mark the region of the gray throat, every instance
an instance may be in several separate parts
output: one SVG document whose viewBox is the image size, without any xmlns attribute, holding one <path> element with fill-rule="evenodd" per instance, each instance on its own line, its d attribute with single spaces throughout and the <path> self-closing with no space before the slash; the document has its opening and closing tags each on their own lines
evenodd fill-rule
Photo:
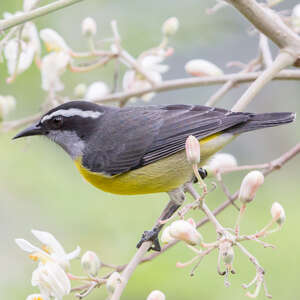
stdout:
<svg viewBox="0 0 300 300">
<path fill-rule="evenodd" d="M 75 131 L 60 131 L 52 130 L 54 131 L 50 131 L 47 137 L 54 142 L 59 145 L 70 155 L 73 160 L 83 155 L 83 151 L 85 147 L 85 142 L 77 135 Z"/>
</svg>

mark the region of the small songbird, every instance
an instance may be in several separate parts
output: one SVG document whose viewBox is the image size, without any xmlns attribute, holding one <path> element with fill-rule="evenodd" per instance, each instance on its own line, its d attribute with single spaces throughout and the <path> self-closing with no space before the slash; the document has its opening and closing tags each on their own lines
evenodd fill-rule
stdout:
<svg viewBox="0 0 300 300">
<path fill-rule="evenodd" d="M 268 113 L 257 114 L 253 113 L 233 112 L 224 109 L 195 105 L 167 105 L 121 108 L 98 105 L 90 102 L 80 101 L 73 101 L 61 105 L 44 114 L 39 121 L 20 132 L 14 139 L 28 136 L 39 135 L 45 136 L 59 145 L 70 155 L 79 171 L 86 180 L 101 190 L 116 194 L 131 195 L 166 192 L 170 195 L 170 200 L 160 217 L 160 221 L 168 218 L 178 209 L 185 199 L 183 185 L 193 179 L 193 172 L 186 159 L 185 150 L 185 141 L 189 135 L 194 135 L 199 141 L 201 149 L 201 161 L 199 167 L 204 165 L 208 158 L 234 139 L 238 135 L 245 132 L 267 127 L 275 126 L 291 122 L 295 119 L 295 114 L 290 112 Z M 158 221 L 150 231 L 145 231 L 139 243 L 138 247 L 145 241 L 152 241 L 154 250 L 160 250 L 158 239 L 158 234 L 163 225 Z M 205 177 L 205 171 L 201 170 L 201 176 Z"/>
</svg>

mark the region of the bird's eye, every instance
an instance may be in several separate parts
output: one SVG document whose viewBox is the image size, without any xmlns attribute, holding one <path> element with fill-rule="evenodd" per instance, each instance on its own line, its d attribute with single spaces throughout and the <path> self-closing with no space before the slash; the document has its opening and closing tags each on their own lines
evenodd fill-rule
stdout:
<svg viewBox="0 0 300 300">
<path fill-rule="evenodd" d="M 54 129 L 58 129 L 62 127 L 63 122 L 63 118 L 61 116 L 57 116 L 55 117 L 51 120 L 51 122 L 52 126 L 50 126 Z"/>
</svg>

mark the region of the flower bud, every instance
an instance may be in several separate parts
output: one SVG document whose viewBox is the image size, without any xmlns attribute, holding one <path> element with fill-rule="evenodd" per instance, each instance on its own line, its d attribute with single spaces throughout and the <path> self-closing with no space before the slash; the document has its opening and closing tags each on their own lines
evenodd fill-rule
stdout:
<svg viewBox="0 0 300 300">
<path fill-rule="evenodd" d="M 176 240 L 171 236 L 169 230 L 170 232 L 170 226 L 167 226 L 163 231 L 161 237 L 161 241 L 163 244 L 167 244 L 174 241 Z"/>
<path fill-rule="evenodd" d="M 1 96 L 0 94 L 0 121 L 6 117 L 9 113 L 15 109 L 16 105 L 16 101 L 14 97 L 12 96 Z"/>
<path fill-rule="evenodd" d="M 41 294 L 32 294 L 28 296 L 27 296 L 26 300 L 45 300 Z"/>
<path fill-rule="evenodd" d="M 81 261 L 81 265 L 84 271 L 88 274 L 94 277 L 97 276 L 99 270 L 101 266 L 101 262 L 96 253 L 92 251 L 88 251 L 82 256 Z"/>
<path fill-rule="evenodd" d="M 119 272 L 113 272 L 107 280 L 106 283 L 106 287 L 109 293 L 113 293 L 117 286 L 118 285 L 122 282 L 122 278 Z"/>
<path fill-rule="evenodd" d="M 155 290 L 153 291 L 148 295 L 147 300 L 165 300 L 166 298 L 164 294 L 163 292 L 162 294 L 162 292 L 158 290 Z"/>
<path fill-rule="evenodd" d="M 216 175 L 216 173 L 224 170 L 228 168 L 232 168 L 237 166 L 237 161 L 233 155 L 225 153 L 221 153 L 214 155 L 210 161 L 209 161 L 208 165 L 203 167 L 207 172 L 209 176 L 212 175 Z"/>
<path fill-rule="evenodd" d="M 93 83 L 89 86 L 85 95 L 86 100 L 89 101 L 94 101 L 109 94 L 109 89 L 107 85 L 103 82 L 102 81 L 98 81 Z"/>
<path fill-rule="evenodd" d="M 177 31 L 179 27 L 179 22 L 177 18 L 175 17 L 170 17 L 172 18 L 168 18 L 163 24 L 162 27 L 162 31 L 165 36 L 170 36 L 174 35 Z"/>
<path fill-rule="evenodd" d="M 239 194 L 239 198 L 241 202 L 246 203 L 251 202 L 254 198 L 257 190 L 259 186 L 263 184 L 264 180 L 264 175 L 259 171 L 250 171 L 244 178 L 241 185 Z"/>
<path fill-rule="evenodd" d="M 278 202 L 274 202 L 272 205 L 271 210 L 271 215 L 274 220 L 280 225 L 282 225 L 285 221 L 286 218 L 284 209 L 283 208 Z"/>
<path fill-rule="evenodd" d="M 94 19 L 90 17 L 88 17 L 84 19 L 81 24 L 82 35 L 85 36 L 94 36 L 96 34 L 97 30 L 97 25 Z"/>
<path fill-rule="evenodd" d="M 174 222 L 170 225 L 170 227 L 169 232 L 170 236 L 178 240 L 182 240 L 189 244 L 190 245 L 198 245 L 202 242 L 202 237 L 200 233 L 195 229 L 195 227 L 188 222 L 183 220 L 178 220 Z"/>
<path fill-rule="evenodd" d="M 185 146 L 187 159 L 190 164 L 198 164 L 200 161 L 200 144 L 198 140 L 194 136 L 190 135 L 186 140 Z"/>
<path fill-rule="evenodd" d="M 74 89 L 74 95 L 79 98 L 83 98 L 85 95 L 87 90 L 87 86 L 83 83 L 81 83 L 77 85 L 76 86 Z"/>
<path fill-rule="evenodd" d="M 212 63 L 208 61 L 200 59 L 195 59 L 187 62 L 185 66 L 185 71 L 189 74 L 193 76 L 199 76 L 197 77 L 206 76 L 218 76 L 223 74 L 223 71 L 218 67 Z"/>
<path fill-rule="evenodd" d="M 231 243 L 227 242 L 224 242 L 220 244 L 220 253 L 223 261 L 225 265 L 231 265 L 233 263 L 234 257 L 234 251 L 232 246 Z"/>
</svg>

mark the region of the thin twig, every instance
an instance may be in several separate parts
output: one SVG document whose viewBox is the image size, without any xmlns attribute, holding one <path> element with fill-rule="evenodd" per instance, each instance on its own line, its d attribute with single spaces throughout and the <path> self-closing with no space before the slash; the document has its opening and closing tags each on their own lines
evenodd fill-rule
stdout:
<svg viewBox="0 0 300 300">
<path fill-rule="evenodd" d="M 82 0 L 58 0 L 54 2 L 49 4 L 42 7 L 37 8 L 28 12 L 25 12 L 18 15 L 12 17 L 6 20 L 1 20 L 0 23 L 0 32 L 8 29 L 15 26 L 26 22 L 36 18 L 42 16 L 49 14 L 55 11 L 77 3 L 77 2 L 84 1 Z"/>
</svg>

